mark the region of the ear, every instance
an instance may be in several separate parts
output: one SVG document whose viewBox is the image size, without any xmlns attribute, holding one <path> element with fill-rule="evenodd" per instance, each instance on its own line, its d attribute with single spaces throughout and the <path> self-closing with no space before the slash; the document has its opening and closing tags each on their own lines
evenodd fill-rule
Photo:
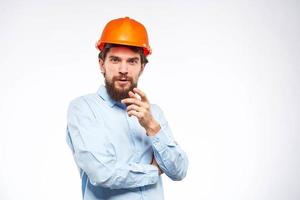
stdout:
<svg viewBox="0 0 300 200">
<path fill-rule="evenodd" d="M 101 72 L 103 75 L 105 72 L 104 61 L 101 59 L 99 59 L 99 63 Z"/>
<path fill-rule="evenodd" d="M 141 70 L 139 74 L 140 76 L 143 72 L 145 67 L 145 64 L 142 64 L 141 66 Z"/>
</svg>

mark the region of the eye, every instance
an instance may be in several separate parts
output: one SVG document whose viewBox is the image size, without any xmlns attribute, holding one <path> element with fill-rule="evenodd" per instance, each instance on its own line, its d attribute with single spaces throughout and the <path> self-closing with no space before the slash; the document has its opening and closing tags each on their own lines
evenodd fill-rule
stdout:
<svg viewBox="0 0 300 200">
<path fill-rule="evenodd" d="M 111 57 L 110 60 L 113 64 L 115 64 L 119 62 L 121 60 L 119 58 L 115 57 Z"/>
<path fill-rule="evenodd" d="M 129 59 L 128 62 L 129 64 L 133 65 L 138 64 L 138 59 Z"/>
</svg>

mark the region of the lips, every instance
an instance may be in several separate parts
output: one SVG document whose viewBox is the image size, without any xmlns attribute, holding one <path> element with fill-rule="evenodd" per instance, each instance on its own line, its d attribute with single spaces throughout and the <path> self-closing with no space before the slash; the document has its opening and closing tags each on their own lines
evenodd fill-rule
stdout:
<svg viewBox="0 0 300 200">
<path fill-rule="evenodd" d="M 116 77 L 116 80 L 120 82 L 127 82 L 133 80 L 129 77 L 125 76 L 124 77 L 120 76 L 122 77 Z"/>
<path fill-rule="evenodd" d="M 131 77 L 123 76 L 116 76 L 118 77 L 114 77 L 113 80 L 118 85 L 121 87 L 129 86 L 127 85 L 131 83 L 132 83 L 132 79 Z"/>
<path fill-rule="evenodd" d="M 125 78 L 120 78 L 122 79 L 117 79 L 118 84 L 121 86 L 125 86 L 130 82 L 129 79 Z"/>
<path fill-rule="evenodd" d="M 125 83 L 126 83 L 130 80 L 126 79 L 118 79 L 118 82 Z"/>
</svg>

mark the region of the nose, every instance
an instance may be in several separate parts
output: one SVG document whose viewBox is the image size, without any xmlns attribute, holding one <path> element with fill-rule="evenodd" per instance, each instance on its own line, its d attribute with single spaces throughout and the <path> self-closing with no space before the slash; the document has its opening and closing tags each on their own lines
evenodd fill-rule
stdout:
<svg viewBox="0 0 300 200">
<path fill-rule="evenodd" d="M 121 62 L 119 68 L 119 73 L 124 74 L 128 74 L 128 67 L 126 62 Z"/>
</svg>

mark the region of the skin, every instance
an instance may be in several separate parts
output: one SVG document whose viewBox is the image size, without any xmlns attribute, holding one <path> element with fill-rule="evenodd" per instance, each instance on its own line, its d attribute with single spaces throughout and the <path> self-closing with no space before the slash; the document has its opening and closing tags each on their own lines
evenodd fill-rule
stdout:
<svg viewBox="0 0 300 200">
<path fill-rule="evenodd" d="M 99 62 L 101 71 L 105 76 L 108 81 L 112 81 L 113 77 L 128 77 L 132 78 L 133 82 L 137 83 L 139 78 L 142 73 L 144 69 L 145 65 L 141 63 L 140 55 L 125 47 L 112 47 L 108 52 L 104 61 L 100 59 Z M 150 103 L 145 93 L 138 88 L 134 88 L 133 91 L 129 91 L 129 98 L 124 99 L 120 102 L 127 105 L 127 112 L 129 116 L 136 116 L 141 126 L 144 127 L 148 136 L 152 136 L 156 135 L 161 128 L 158 122 L 154 118 L 151 113 L 150 107 Z M 130 88 L 131 82 L 125 78 L 121 79 L 117 79 L 114 83 L 115 88 L 118 90 L 124 90 Z M 163 173 L 162 172 L 157 163 L 154 157 L 151 164 L 159 168 L 159 174 Z"/>
<path fill-rule="evenodd" d="M 101 73 L 105 74 L 105 79 L 111 82 L 113 77 L 128 77 L 132 78 L 134 83 L 137 83 L 139 77 L 142 73 L 144 69 L 145 65 L 142 65 L 140 59 L 140 55 L 137 53 L 133 52 L 129 49 L 125 47 L 111 47 L 106 56 L 104 61 L 100 59 L 99 61 Z M 131 83 L 128 81 L 123 81 L 119 80 L 115 82 L 114 81 L 114 85 L 117 90 L 122 90 L 129 89 L 129 87 Z"/>
</svg>

